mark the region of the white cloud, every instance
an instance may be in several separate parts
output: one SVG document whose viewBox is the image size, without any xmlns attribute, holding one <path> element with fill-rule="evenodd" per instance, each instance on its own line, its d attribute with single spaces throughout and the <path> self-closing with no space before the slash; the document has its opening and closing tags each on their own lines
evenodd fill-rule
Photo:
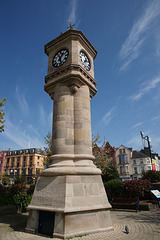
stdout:
<svg viewBox="0 0 160 240">
<path fill-rule="evenodd" d="M 33 126 L 29 125 L 27 126 L 19 124 L 15 124 L 8 118 L 6 118 L 6 122 L 5 131 L 3 134 L 5 135 L 5 137 L 11 140 L 13 145 L 16 146 L 18 147 L 16 148 L 28 148 L 29 146 L 34 147 L 43 147 L 44 145 L 43 141 L 41 141 L 41 137 L 39 132 Z"/>
<path fill-rule="evenodd" d="M 129 146 L 133 148 L 133 150 L 139 150 L 143 148 L 142 141 L 140 135 L 141 134 L 138 135 L 133 137 L 127 142 L 127 146 Z"/>
<path fill-rule="evenodd" d="M 160 76 L 158 76 L 152 79 L 153 80 L 146 81 L 142 84 L 141 85 L 140 90 L 135 94 L 129 97 L 130 100 L 133 101 L 137 101 L 141 99 L 144 95 L 149 93 L 149 92 L 157 87 L 160 83 Z"/>
<path fill-rule="evenodd" d="M 143 123 L 144 122 L 140 122 L 136 124 L 131 127 L 134 128 L 141 126 Z"/>
<path fill-rule="evenodd" d="M 71 23 L 76 25 L 77 28 L 79 21 L 77 19 L 78 5 L 78 0 L 70 0 L 70 6 L 71 10 L 70 8 L 69 20 L 71 20 Z"/>
<path fill-rule="evenodd" d="M 119 53 L 119 57 L 122 62 L 120 69 L 120 71 L 123 71 L 127 69 L 133 60 L 134 61 L 141 53 L 144 42 L 147 38 L 149 36 L 150 32 L 153 27 L 153 23 L 157 18 L 160 14 L 160 1 L 158 0 L 152 0 L 154 1 L 149 1 L 149 3 L 144 10 L 144 11 L 141 17 L 134 23 L 129 35 L 123 45 Z"/>
<path fill-rule="evenodd" d="M 24 115 L 29 115 L 29 108 L 28 103 L 24 94 L 24 91 L 20 90 L 19 91 L 19 87 L 17 84 L 16 89 L 16 98 L 18 102 L 18 105 Z"/>
<path fill-rule="evenodd" d="M 102 122 L 105 126 L 108 125 L 115 115 L 115 112 L 116 106 L 115 106 L 109 110 L 104 116 L 102 120 Z"/>
<path fill-rule="evenodd" d="M 155 122 L 154 121 L 160 120 L 160 115 L 154 117 L 153 118 L 152 116 L 151 121 Z"/>
</svg>

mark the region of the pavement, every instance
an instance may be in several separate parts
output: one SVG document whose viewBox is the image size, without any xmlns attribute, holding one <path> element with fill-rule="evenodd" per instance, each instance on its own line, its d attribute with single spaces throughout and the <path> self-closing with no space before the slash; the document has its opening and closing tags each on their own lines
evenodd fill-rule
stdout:
<svg viewBox="0 0 160 240">
<path fill-rule="evenodd" d="M 111 231 L 93 234 L 88 235 L 81 237 L 76 237 L 71 240 L 131 240 L 160 240 L 160 210 L 156 211 L 142 211 L 137 213 L 133 211 L 132 212 L 124 211 L 111 211 L 111 216 L 113 224 L 114 230 L 115 231 Z M 46 236 L 29 234 L 24 232 L 27 222 L 28 214 L 14 214 L 12 215 L 0 216 L 0 240 L 40 240 L 50 240 L 48 239 L 58 240 L 58 238 L 53 238 Z M 128 235 L 125 231 L 125 225 L 127 225 L 129 231 Z"/>
</svg>

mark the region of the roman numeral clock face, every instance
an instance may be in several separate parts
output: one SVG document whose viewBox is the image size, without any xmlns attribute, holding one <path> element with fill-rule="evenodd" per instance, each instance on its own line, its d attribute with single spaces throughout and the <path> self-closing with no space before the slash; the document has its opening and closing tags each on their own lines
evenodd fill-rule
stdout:
<svg viewBox="0 0 160 240">
<path fill-rule="evenodd" d="M 89 71 L 91 67 L 90 61 L 88 57 L 85 53 L 84 51 L 80 51 L 80 58 L 83 65 L 86 70 Z"/>
<path fill-rule="evenodd" d="M 52 63 L 53 67 L 59 67 L 65 63 L 69 55 L 69 51 L 67 49 L 63 49 L 61 50 L 57 53 L 56 54 L 53 58 L 53 59 Z"/>
</svg>

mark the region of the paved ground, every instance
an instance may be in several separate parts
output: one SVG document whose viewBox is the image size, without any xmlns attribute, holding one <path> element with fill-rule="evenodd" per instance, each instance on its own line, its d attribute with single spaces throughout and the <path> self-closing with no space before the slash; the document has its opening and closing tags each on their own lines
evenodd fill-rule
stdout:
<svg viewBox="0 0 160 240">
<path fill-rule="evenodd" d="M 82 237 L 73 238 L 72 240 L 131 240 L 160 240 L 160 211 L 148 212 L 142 211 L 137 213 L 135 212 L 111 211 L 111 215 L 114 227 L 114 231 L 105 232 L 97 234 L 92 234 Z M 23 214 L 15 214 L 17 215 L 0 216 L 0 240 L 39 240 L 48 240 L 52 238 L 40 235 L 35 235 L 29 234 L 24 232 L 28 216 L 29 215 Z M 130 230 L 129 234 L 126 234 L 124 229 L 126 224 Z M 58 240 L 57 238 L 53 238 L 51 239 Z"/>
</svg>

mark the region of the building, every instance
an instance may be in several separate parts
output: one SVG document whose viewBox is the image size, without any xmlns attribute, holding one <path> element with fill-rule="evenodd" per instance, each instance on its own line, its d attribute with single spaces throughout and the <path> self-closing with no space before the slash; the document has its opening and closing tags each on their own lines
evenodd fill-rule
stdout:
<svg viewBox="0 0 160 240">
<path fill-rule="evenodd" d="M 106 160 L 111 162 L 112 165 L 116 167 L 116 160 L 115 151 L 115 147 L 112 147 L 109 143 L 108 141 L 107 141 L 104 147 L 104 149 L 106 156 Z"/>
<path fill-rule="evenodd" d="M 41 154 L 40 150 L 36 148 L 32 148 L 28 149 L 24 149 L 16 150 L 11 151 L 10 148 L 6 153 L 4 167 L 5 174 L 11 178 L 11 182 L 14 182 L 14 179 L 16 175 L 22 175 L 27 177 L 27 181 L 29 181 L 31 182 L 35 176 L 40 174 L 43 170 L 44 169 L 43 162 L 45 156 Z"/>
<path fill-rule="evenodd" d="M 151 160 L 149 156 L 144 154 L 144 153 L 137 151 L 133 151 L 132 153 L 131 164 L 132 168 L 131 166 L 131 175 L 132 179 L 138 179 L 142 178 L 142 172 L 145 172 L 149 170 L 152 170 L 152 165 Z"/>
<path fill-rule="evenodd" d="M 108 163 L 109 163 L 114 166 L 116 167 L 116 162 L 115 151 L 115 147 L 113 147 L 109 144 L 108 140 L 105 145 L 101 147 L 100 147 L 95 143 L 92 149 L 93 155 L 95 156 L 96 160 L 96 162 L 95 160 L 97 167 L 98 165 L 98 161 L 104 162 L 104 168 L 106 167 Z M 102 166 L 102 164 L 100 164 L 99 167 L 100 169 Z"/>
<path fill-rule="evenodd" d="M 131 175 L 130 177 L 131 169 L 131 163 L 130 165 L 131 161 L 132 153 L 132 148 L 128 148 L 122 145 L 120 147 L 116 149 L 116 163 L 117 169 L 120 175 L 120 179 L 123 181 L 127 180 L 131 180 Z"/>
<path fill-rule="evenodd" d="M 2 175 L 4 171 L 4 166 L 6 153 L 3 151 L 1 151 L 0 154 L 0 175 Z"/>
</svg>

